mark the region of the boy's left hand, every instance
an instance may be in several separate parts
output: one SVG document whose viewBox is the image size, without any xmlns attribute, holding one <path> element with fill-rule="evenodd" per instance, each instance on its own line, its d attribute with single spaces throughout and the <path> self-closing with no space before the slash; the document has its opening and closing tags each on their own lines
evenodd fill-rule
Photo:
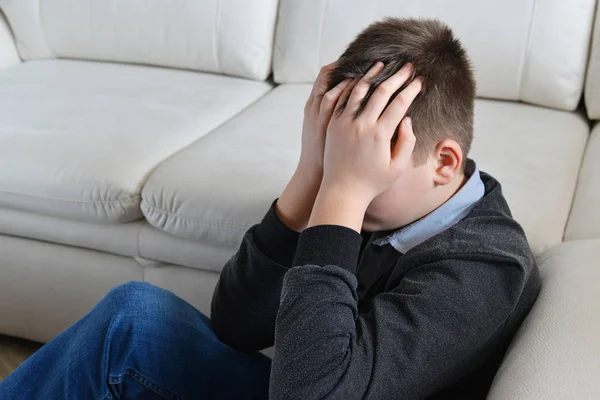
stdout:
<svg viewBox="0 0 600 400">
<path fill-rule="evenodd" d="M 391 97 L 412 75 L 412 66 L 408 64 L 395 74 L 379 85 L 369 100 L 365 108 L 358 118 L 354 118 L 355 113 L 369 89 L 371 79 L 381 71 L 382 63 L 376 63 L 356 85 L 348 85 L 339 100 L 340 104 L 347 99 L 347 105 L 342 113 L 332 117 L 328 127 L 325 147 L 323 180 L 308 226 L 327 224 L 334 224 L 347 226 L 360 232 L 366 208 L 375 197 L 387 189 L 408 167 L 416 140 L 412 128 L 410 118 L 403 118 L 410 105 L 422 89 L 422 78 L 416 78 L 386 107 Z M 391 140 L 399 125 L 398 139 L 392 150 Z"/>
</svg>

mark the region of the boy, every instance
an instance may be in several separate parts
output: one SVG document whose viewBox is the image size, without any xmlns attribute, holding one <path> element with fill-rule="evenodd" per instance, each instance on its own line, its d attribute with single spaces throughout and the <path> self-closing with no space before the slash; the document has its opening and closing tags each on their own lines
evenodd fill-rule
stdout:
<svg viewBox="0 0 600 400">
<path fill-rule="evenodd" d="M 336 63 L 323 69 L 305 106 L 301 156 L 296 173 L 260 223 L 248 230 L 236 255 L 225 265 L 213 297 L 211 321 L 167 291 L 144 284 L 127 284 L 112 290 L 87 316 L 49 343 L 0 385 L 0 398 L 91 398 L 358 399 L 484 398 L 509 342 L 535 300 L 541 283 L 522 228 L 512 219 L 498 182 L 466 158 L 472 139 L 475 84 L 465 52 L 446 26 L 437 21 L 388 19 L 370 26 L 360 34 Z M 275 344 L 273 363 L 257 351 Z"/>
</svg>

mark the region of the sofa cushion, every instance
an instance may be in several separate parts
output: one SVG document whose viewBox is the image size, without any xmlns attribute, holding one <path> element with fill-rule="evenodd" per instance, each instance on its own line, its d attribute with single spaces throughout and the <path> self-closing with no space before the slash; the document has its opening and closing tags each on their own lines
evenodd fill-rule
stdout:
<svg viewBox="0 0 600 400">
<path fill-rule="evenodd" d="M 4 208 L 0 208 L 0 235 L 13 236 L 74 247 L 88 249 L 133 258 L 141 265 L 150 266 L 165 263 L 212 271 L 220 272 L 227 261 L 237 250 L 239 243 L 234 246 L 221 246 L 183 238 L 169 234 L 152 226 L 144 219 L 121 224 L 100 224 L 66 219 Z"/>
<path fill-rule="evenodd" d="M 515 337 L 495 378 L 488 397 L 489 400 L 521 399 L 535 400 L 598 399 L 600 391 L 599 377 L 600 373 L 600 320 L 598 316 L 600 308 L 600 295 L 598 288 L 600 273 L 597 260 L 600 249 L 600 239 L 560 244 L 538 258 L 542 282 L 542 288 L 536 303 Z"/>
<path fill-rule="evenodd" d="M 134 220 L 142 216 L 139 206 L 141 188 L 150 172 L 162 161 L 207 133 L 246 107 L 272 88 L 268 83 L 214 75 L 157 68 L 76 61 L 50 60 L 28 62 L 0 71 L 0 206 L 72 219 L 94 222 L 120 222 Z"/>
<path fill-rule="evenodd" d="M 475 123 L 475 138 L 470 156 L 476 160 L 482 170 L 490 173 L 502 183 L 504 194 L 510 206 L 514 217 L 523 227 L 534 251 L 537 255 L 546 248 L 562 241 L 573 199 L 579 171 L 589 132 L 589 124 L 580 113 L 568 112 L 509 102 L 480 100 L 476 102 Z"/>
<path fill-rule="evenodd" d="M 19 63 L 20 61 L 19 57 L 17 53 L 14 41 L 11 31 L 1 10 L 0 11 L 0 68 L 3 68 L 14 65 Z"/>
<path fill-rule="evenodd" d="M 588 116 L 592 119 L 600 119 L 600 8 L 597 8 L 595 16 L 593 35 L 591 41 L 589 60 L 587 71 L 584 94 L 586 107 Z"/>
<path fill-rule="evenodd" d="M 245 231 L 253 224 L 259 222 L 274 198 L 278 197 L 293 173 L 299 156 L 303 105 L 310 91 L 310 84 L 285 84 L 278 87 L 230 121 L 159 166 L 151 175 L 143 189 L 141 209 L 151 224 L 171 234 L 208 243 L 230 247 L 239 245 Z M 539 252 L 546 247 L 561 242 L 570 207 L 581 159 L 589 129 L 585 119 L 579 114 L 508 102 L 476 100 L 476 136 L 472 155 L 479 163 L 481 169 L 494 175 L 502 182 L 506 196 L 517 220 L 521 222 L 535 251 Z"/>
<path fill-rule="evenodd" d="M 208 316 L 210 309 L 212 294 L 219 277 L 218 273 L 160 263 L 153 266 L 144 267 L 131 258 L 11 236 L 0 235 L 0 253 L 3 257 L 0 272 L 0 333 L 43 342 L 47 342 L 83 317 L 91 308 L 101 300 L 112 287 L 130 281 L 144 281 L 171 290 Z"/>
<path fill-rule="evenodd" d="M 131 258 L 11 236 L 0 235 L 0 253 L 2 257 L 0 272 L 0 333 L 8 335 L 17 336 L 36 341 L 49 341 L 85 315 L 91 308 L 101 300 L 112 287 L 133 280 L 140 281 L 144 279 L 144 268 Z"/>
<path fill-rule="evenodd" d="M 0 207 L 0 235 L 13 236 L 76 247 L 86 248 L 113 254 L 133 257 L 139 255 L 139 232 L 147 222 L 142 219 L 122 224 L 100 224 L 74 220 Z"/>
<path fill-rule="evenodd" d="M 146 218 L 151 224 L 174 235 L 223 246 L 238 246 L 245 231 L 265 214 L 274 198 L 280 194 L 294 170 L 300 153 L 300 138 L 303 105 L 309 92 L 309 85 L 283 85 L 277 87 L 242 113 L 229 121 L 207 136 L 164 163 L 152 173 L 143 189 L 141 207 Z"/>
<path fill-rule="evenodd" d="M 544 1 L 526 0 L 483 1 L 479 0 L 449 1 L 437 0 L 328 0 L 281 0 L 275 41 L 274 76 L 277 83 L 303 82 L 308 83 L 314 80 L 321 65 L 336 60 L 355 35 L 369 24 L 385 16 L 405 17 L 410 16 L 439 18 L 451 27 L 464 44 L 474 64 L 479 96 L 498 99 L 517 100 L 574 111 L 581 97 L 595 5 L 595 0 L 548 0 Z"/>
<path fill-rule="evenodd" d="M 152 0 L 43 0 L 0 0 L 0 5 L 13 29 L 21 56 L 26 60 L 46 58 L 65 58 L 99 60 L 156 65 L 220 73 L 256 79 L 264 79 L 270 74 L 273 37 L 278 0 L 184 0 L 174 1 Z"/>
<path fill-rule="evenodd" d="M 600 124 L 597 124 L 592 131 L 588 144 L 582 165 L 574 201 L 571 213 L 565 235 L 565 240 L 570 240 L 589 239 L 593 238 L 600 239 L 600 132 Z"/>
</svg>

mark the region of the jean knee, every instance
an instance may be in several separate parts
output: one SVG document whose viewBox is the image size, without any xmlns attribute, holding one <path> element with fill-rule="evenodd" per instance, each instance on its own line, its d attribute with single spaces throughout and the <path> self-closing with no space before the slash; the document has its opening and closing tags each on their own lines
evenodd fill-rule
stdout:
<svg viewBox="0 0 600 400">
<path fill-rule="evenodd" d="M 208 327 L 209 323 L 208 318 L 171 292 L 147 283 L 133 281 L 118 286 L 112 289 L 103 300 L 105 315 L 111 319 L 112 323 L 125 330 L 131 330 L 148 334 L 172 336 L 176 336 L 176 332 L 182 325 L 187 325 L 192 321 L 203 321 Z"/>
<path fill-rule="evenodd" d="M 112 288 L 107 295 L 107 297 L 115 297 L 121 300 L 128 298 L 143 296 L 151 296 L 155 295 L 161 291 L 165 291 L 165 290 L 146 282 L 130 281 L 125 283 L 118 285 Z"/>
<path fill-rule="evenodd" d="M 164 297 L 165 290 L 144 282 L 130 281 L 114 287 L 111 289 L 104 299 L 113 307 L 120 309 L 126 309 L 140 303 L 154 302 L 157 297 Z"/>
<path fill-rule="evenodd" d="M 113 319 L 117 318 L 123 322 L 130 324 L 134 324 L 155 322 L 162 317 L 164 317 L 165 309 L 173 308 L 177 298 L 174 294 L 165 290 L 147 283 L 131 281 L 112 288 L 99 305 L 106 315 Z"/>
</svg>

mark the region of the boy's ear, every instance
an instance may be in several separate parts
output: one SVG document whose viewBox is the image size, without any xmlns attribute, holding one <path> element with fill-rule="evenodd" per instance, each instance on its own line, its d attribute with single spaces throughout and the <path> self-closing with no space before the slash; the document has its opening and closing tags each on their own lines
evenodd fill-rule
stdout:
<svg viewBox="0 0 600 400">
<path fill-rule="evenodd" d="M 463 161 L 463 153 L 460 145 L 455 141 L 451 139 L 445 139 L 436 146 L 433 156 L 435 163 L 434 181 L 435 185 L 445 185 L 451 182 L 455 176 L 461 173 Z"/>
</svg>

